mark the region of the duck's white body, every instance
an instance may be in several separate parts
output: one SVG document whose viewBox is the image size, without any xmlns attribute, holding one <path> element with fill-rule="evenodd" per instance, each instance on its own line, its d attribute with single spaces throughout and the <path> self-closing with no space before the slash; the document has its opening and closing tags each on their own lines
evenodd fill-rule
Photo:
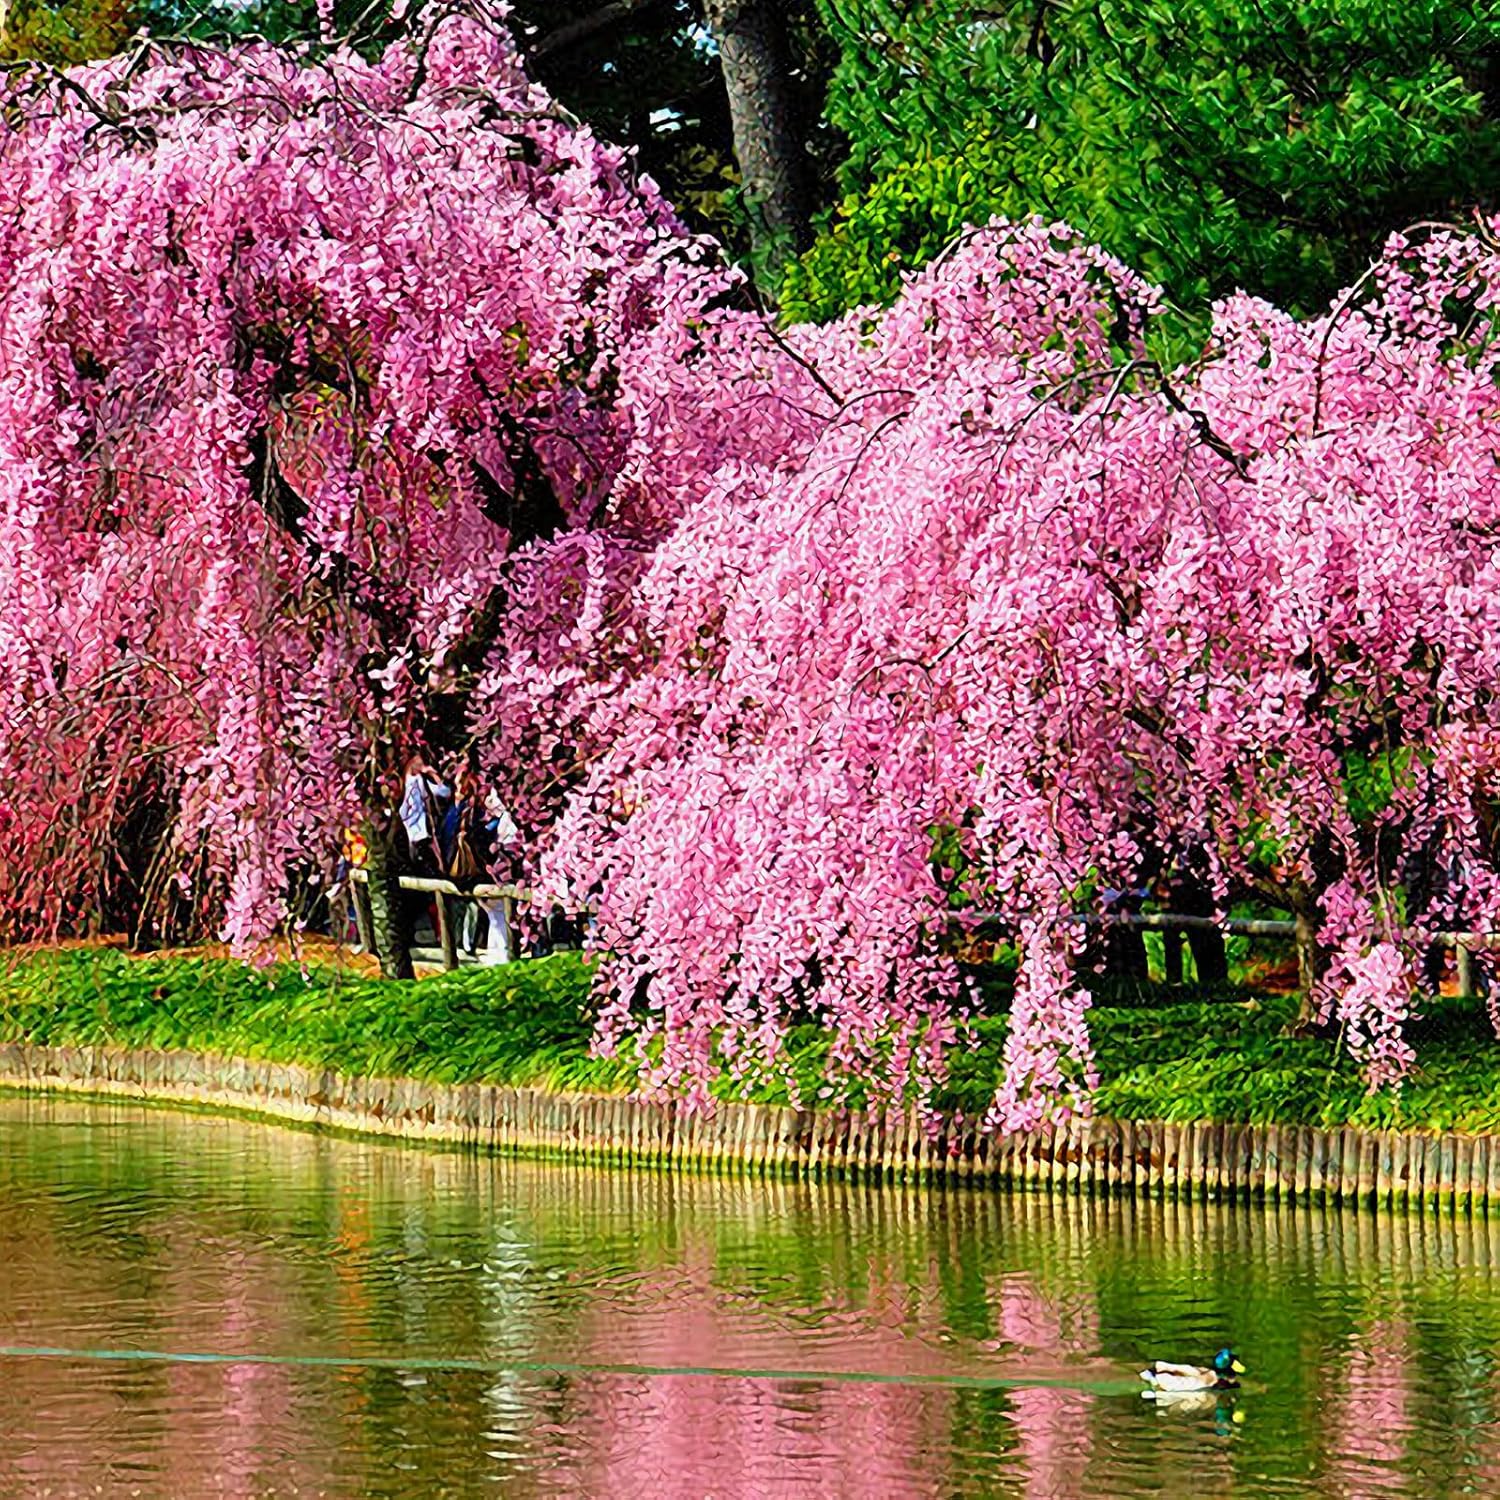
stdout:
<svg viewBox="0 0 1500 1500">
<path fill-rule="evenodd" d="M 1159 1361 L 1155 1361 L 1140 1372 L 1140 1377 L 1149 1389 L 1142 1394 L 1149 1396 L 1157 1392 L 1168 1394 L 1199 1392 L 1234 1385 L 1233 1381 L 1223 1379 L 1211 1368 Z"/>
</svg>

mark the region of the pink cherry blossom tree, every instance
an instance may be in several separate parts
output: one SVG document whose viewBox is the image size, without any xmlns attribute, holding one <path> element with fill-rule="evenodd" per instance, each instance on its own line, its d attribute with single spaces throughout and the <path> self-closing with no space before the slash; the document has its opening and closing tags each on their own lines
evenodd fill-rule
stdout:
<svg viewBox="0 0 1500 1500">
<path fill-rule="evenodd" d="M 602 1042 L 642 1044 L 648 1084 L 700 1094 L 712 1075 L 775 1069 L 794 1018 L 826 1026 L 836 1069 L 883 1099 L 938 1083 L 965 999 L 951 939 L 986 911 L 1015 933 L 1023 959 L 993 1124 L 1017 1127 L 1088 1103 L 1093 1061 L 1069 915 L 1166 860 L 1203 859 L 1219 897 L 1250 890 L 1293 911 L 1324 952 L 1312 998 L 1380 1083 L 1400 1078 L 1423 928 L 1494 920 L 1497 660 L 1496 243 L 1493 226 L 1413 231 L 1322 317 L 1299 322 L 1243 296 L 1220 305 L 1202 358 L 1169 371 L 1152 359 L 1155 289 L 1060 225 L 999 225 L 971 234 L 911 282 L 894 308 L 784 331 L 736 303 L 735 281 L 631 167 L 530 86 L 494 16 L 444 9 L 373 63 L 345 50 L 159 46 L 73 72 L 10 75 L 0 194 L 0 918 L 8 938 L 79 930 L 110 900 L 220 926 L 245 951 L 289 920 L 292 883 L 353 822 L 368 830 L 375 893 L 390 893 L 399 772 L 409 750 L 474 749 L 542 850 L 543 891 L 597 912 Z M 383 956 L 401 973 L 405 945 L 387 931 Z"/>
<path fill-rule="evenodd" d="M 66 74 L 20 68 L 7 77 L 0 178 L 0 757 L 7 793 L 0 807 L 0 922 L 11 937 L 79 929 L 110 902 L 214 922 L 244 948 L 288 920 L 288 883 L 354 823 L 367 827 L 375 897 L 390 891 L 393 816 L 406 754 L 464 744 L 468 694 L 506 625 L 508 561 L 561 535 L 593 538 L 553 559 L 551 586 L 591 577 L 593 548 L 629 548 L 636 524 L 610 509 L 631 421 L 616 392 L 621 351 L 726 289 L 711 246 L 691 238 L 625 153 L 598 141 L 527 80 L 499 17 L 463 8 L 429 11 L 420 32 L 371 63 L 349 50 L 158 46 Z M 410 973 L 404 946 L 378 922 L 388 971 Z"/>
<path fill-rule="evenodd" d="M 732 426 L 739 444 L 683 493 L 682 520 L 652 555 L 637 591 L 646 667 L 600 704 L 602 753 L 562 816 L 548 872 L 558 894 L 594 897 L 605 951 L 605 1043 L 636 1037 L 656 1086 L 700 1089 L 720 1066 L 748 1074 L 776 1064 L 788 1020 L 808 1015 L 832 1031 L 834 1064 L 881 1096 L 940 1078 L 960 985 L 947 948 L 953 894 L 1005 920 L 1024 955 L 993 1124 L 1019 1126 L 1087 1104 L 1092 1077 L 1085 992 L 1072 975 L 1070 913 L 1102 885 L 1134 883 L 1153 849 L 1205 855 L 1218 893 L 1253 890 L 1294 912 L 1324 948 L 1314 1008 L 1338 1019 L 1374 1085 L 1400 1078 L 1422 926 L 1489 924 L 1497 907 L 1489 811 L 1495 765 L 1496 363 L 1492 334 L 1500 268 L 1490 227 L 1398 236 L 1369 277 L 1320 318 L 1301 323 L 1243 296 L 1217 307 L 1210 344 L 1194 367 L 1164 372 L 1147 355 L 1154 291 L 1061 227 L 1033 224 L 977 234 L 911 283 L 893 310 L 788 333 L 783 349 L 757 352 L 754 402 L 713 367 L 677 433 Z"/>
</svg>

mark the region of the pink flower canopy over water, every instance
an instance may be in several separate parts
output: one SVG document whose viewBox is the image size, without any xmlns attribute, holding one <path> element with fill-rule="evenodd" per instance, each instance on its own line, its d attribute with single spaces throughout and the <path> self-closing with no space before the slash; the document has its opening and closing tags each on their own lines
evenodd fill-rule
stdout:
<svg viewBox="0 0 1500 1500">
<path fill-rule="evenodd" d="M 11 87 L 0 194 L 0 899 L 11 934 L 70 928 L 107 893 L 128 844 L 159 847 L 146 886 L 178 874 L 245 948 L 285 921 L 288 878 L 391 792 L 403 752 L 454 711 L 544 842 L 547 889 L 597 909 L 603 1039 L 651 1042 L 648 1082 L 699 1092 L 719 1067 L 750 1073 L 774 1062 L 791 1019 L 810 1015 L 830 1032 L 834 1062 L 881 1097 L 939 1080 L 963 994 L 945 939 L 955 894 L 1015 932 L 1023 958 L 996 1124 L 1088 1105 L 1088 995 L 1072 975 L 1065 913 L 1101 885 L 1131 883 L 1155 854 L 1203 850 L 1220 889 L 1249 888 L 1305 911 L 1332 952 L 1321 997 L 1378 1084 L 1404 1071 L 1413 950 L 1404 922 L 1489 924 L 1500 902 L 1491 854 L 1497 643 L 1495 257 L 1488 229 L 1393 240 L 1375 273 L 1326 317 L 1300 323 L 1245 297 L 1218 306 L 1207 357 L 1168 378 L 1146 357 L 1155 291 L 1059 225 L 1000 226 L 967 237 L 886 311 L 780 333 L 724 296 L 734 283 L 617 152 L 556 112 L 493 23 L 453 14 L 381 58 L 180 50 Z M 1419 911 L 1401 912 L 1398 888 L 1413 858 L 1447 873 Z M 566 802 L 539 789 L 555 761 L 583 769 Z"/>
</svg>

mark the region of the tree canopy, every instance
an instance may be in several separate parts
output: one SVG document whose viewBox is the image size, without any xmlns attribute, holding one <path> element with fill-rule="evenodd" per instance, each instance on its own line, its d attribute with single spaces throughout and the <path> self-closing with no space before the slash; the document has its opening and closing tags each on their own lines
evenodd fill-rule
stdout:
<svg viewBox="0 0 1500 1500">
<path fill-rule="evenodd" d="M 751 427 L 718 370 L 681 407 L 716 427 L 734 420 L 742 454 L 707 478 L 641 581 L 647 665 L 604 704 L 605 751 L 562 821 L 550 865 L 558 894 L 594 893 L 613 997 L 605 1031 L 660 1040 L 653 1077 L 683 1087 L 721 1067 L 766 1067 L 792 1018 L 811 1015 L 831 1032 L 834 1057 L 867 1092 L 940 1073 L 959 987 L 946 937 L 984 911 L 1017 935 L 1023 956 L 995 1122 L 1018 1125 L 1088 1098 L 1088 993 L 1071 972 L 1068 915 L 1167 861 L 1202 855 L 1220 899 L 1236 888 L 1297 912 L 1329 953 L 1316 997 L 1379 1084 L 1399 1078 L 1412 1056 L 1404 1035 L 1424 929 L 1491 925 L 1500 909 L 1493 807 L 1500 729 L 1494 692 L 1500 472 L 1495 459 L 1500 262 L 1494 226 L 1394 240 L 1372 276 L 1304 321 L 1243 295 L 1216 310 L 1209 359 L 1165 370 L 1148 353 L 1160 296 L 1133 272 L 1058 224 L 981 231 L 914 279 L 889 311 L 793 331 L 763 372 L 788 405 L 782 429 Z"/>
<path fill-rule="evenodd" d="M 7 789 L 0 824 L 17 857 L 0 865 L 0 899 L 9 933 L 55 931 L 94 917 L 124 882 L 145 905 L 211 913 L 235 942 L 250 945 L 289 918 L 288 883 L 348 823 L 388 825 L 406 752 L 461 740 L 465 704 L 506 622 L 506 559 L 574 530 L 650 531 L 649 498 L 623 518 L 610 511 L 613 484 L 630 451 L 628 349 L 723 290 L 712 247 L 691 237 L 625 154 L 565 117 L 526 76 L 503 28 L 435 10 L 425 28 L 369 63 L 355 54 L 177 45 L 60 74 L 16 73 L 9 85 L 0 190 L 0 739 Z"/>
</svg>

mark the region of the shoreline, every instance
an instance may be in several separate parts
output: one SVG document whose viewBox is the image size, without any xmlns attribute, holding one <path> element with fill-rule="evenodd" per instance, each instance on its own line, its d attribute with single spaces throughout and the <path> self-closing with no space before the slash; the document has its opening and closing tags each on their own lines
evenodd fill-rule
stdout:
<svg viewBox="0 0 1500 1500">
<path fill-rule="evenodd" d="M 832 1111 L 720 1102 L 711 1115 L 691 1115 L 680 1106 L 619 1094 L 569 1092 L 479 1084 L 437 1084 L 411 1078 L 350 1078 L 335 1071 L 197 1052 L 0 1043 L 0 1092 L 85 1095 L 237 1115 L 337 1134 L 402 1140 L 453 1149 L 664 1170 L 886 1183 L 1025 1188 L 1075 1193 L 1474 1212 L 1500 1211 L 1500 1135 L 1082 1119 L 1003 1140 L 979 1135 L 970 1122 L 929 1139 L 912 1111 Z"/>
</svg>

